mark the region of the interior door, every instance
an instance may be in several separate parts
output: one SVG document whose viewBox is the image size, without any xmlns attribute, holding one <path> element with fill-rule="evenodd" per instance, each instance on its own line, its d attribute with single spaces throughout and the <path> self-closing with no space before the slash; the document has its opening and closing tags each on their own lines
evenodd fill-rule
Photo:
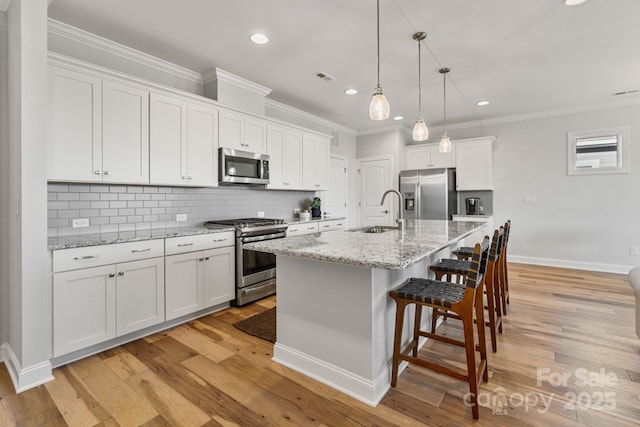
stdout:
<svg viewBox="0 0 640 427">
<path fill-rule="evenodd" d="M 347 217 L 348 184 L 347 163 L 346 157 L 335 155 L 331 155 L 329 165 L 329 189 L 321 194 L 323 212 L 324 210 L 328 215 L 333 217 L 340 216 Z"/>
<path fill-rule="evenodd" d="M 359 163 L 360 221 L 360 226 L 375 225 L 392 225 L 393 219 L 393 215 L 392 210 L 394 205 L 391 200 L 397 196 L 391 195 L 386 198 L 384 205 L 380 205 L 381 198 L 383 194 L 387 189 L 394 188 L 391 171 L 391 159 L 387 157 L 378 157 L 374 158 L 361 159 Z"/>
</svg>

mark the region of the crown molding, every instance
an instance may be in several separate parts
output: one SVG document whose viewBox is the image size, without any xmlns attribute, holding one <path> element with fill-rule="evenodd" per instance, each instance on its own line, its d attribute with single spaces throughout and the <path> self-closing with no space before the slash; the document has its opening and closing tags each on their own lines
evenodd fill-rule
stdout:
<svg viewBox="0 0 640 427">
<path fill-rule="evenodd" d="M 261 85 L 216 67 L 202 74 L 202 76 L 204 85 L 210 83 L 216 80 L 231 84 L 249 91 L 261 96 L 266 96 L 272 92 L 272 89 Z"/>
<path fill-rule="evenodd" d="M 74 41 L 108 53 L 116 55 L 135 62 L 198 84 L 203 84 L 203 79 L 201 74 L 192 70 L 185 68 L 132 48 L 107 39 L 61 22 L 50 18 L 48 20 L 48 32 Z"/>
<path fill-rule="evenodd" d="M 342 125 L 320 117 L 296 108 L 282 103 L 266 97 L 265 102 L 266 107 L 286 113 L 299 118 L 304 119 L 339 132 L 355 136 L 358 134 L 355 130 Z"/>
<path fill-rule="evenodd" d="M 5 12 L 7 12 L 8 8 L 10 4 L 11 0 L 0 0 L 0 11 Z"/>
<path fill-rule="evenodd" d="M 357 136 L 363 136 L 381 133 L 394 131 L 398 131 L 411 132 L 411 131 L 408 127 L 401 125 L 393 125 L 385 127 L 378 128 L 374 128 L 361 131 L 357 131 Z"/>
<path fill-rule="evenodd" d="M 477 127 L 512 123 L 522 121 L 526 121 L 560 116 L 565 115 L 603 110 L 638 105 L 640 105 L 640 98 L 626 100 L 613 103 L 604 103 L 581 106 L 564 109 L 550 110 L 541 112 L 529 113 L 520 115 L 508 116 L 490 119 L 466 122 L 454 124 L 447 124 L 448 130 L 463 129 Z"/>
</svg>

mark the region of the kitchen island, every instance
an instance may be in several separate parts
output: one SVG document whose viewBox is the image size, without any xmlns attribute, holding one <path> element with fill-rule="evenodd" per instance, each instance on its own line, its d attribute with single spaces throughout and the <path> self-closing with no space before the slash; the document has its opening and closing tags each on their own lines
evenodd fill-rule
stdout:
<svg viewBox="0 0 640 427">
<path fill-rule="evenodd" d="M 463 239 L 486 224 L 471 222 L 408 220 L 405 231 L 389 230 L 378 233 L 368 233 L 367 229 L 341 230 L 247 244 L 247 248 L 277 254 L 277 337 L 273 360 L 307 375 L 373 406 L 377 404 L 390 388 L 390 362 L 392 358 L 395 306 L 388 292 L 410 277 L 425 277 L 428 273 L 428 267 L 442 257 L 449 257 L 452 250 L 463 244 L 473 244 Z M 431 314 L 425 311 L 423 318 L 429 321 Z M 408 330 L 402 340 L 409 341 Z"/>
</svg>

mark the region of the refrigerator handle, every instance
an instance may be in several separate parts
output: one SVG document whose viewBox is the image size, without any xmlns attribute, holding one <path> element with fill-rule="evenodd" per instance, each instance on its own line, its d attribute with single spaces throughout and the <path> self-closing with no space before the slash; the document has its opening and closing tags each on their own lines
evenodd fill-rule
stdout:
<svg viewBox="0 0 640 427">
<path fill-rule="evenodd" d="M 420 184 L 416 182 L 415 187 L 415 210 L 416 214 L 415 215 L 415 219 L 422 219 L 420 213 L 421 215 L 421 203 Z"/>
</svg>

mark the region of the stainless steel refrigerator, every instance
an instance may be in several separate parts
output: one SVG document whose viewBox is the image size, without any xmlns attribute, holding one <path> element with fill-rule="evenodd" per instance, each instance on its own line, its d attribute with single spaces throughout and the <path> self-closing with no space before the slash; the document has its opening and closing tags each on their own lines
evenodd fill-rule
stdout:
<svg viewBox="0 0 640 427">
<path fill-rule="evenodd" d="M 453 214 L 457 213 L 457 198 L 455 182 L 455 169 L 426 169 L 424 170 L 405 170 L 400 173 L 400 191 L 404 197 L 404 218 L 411 219 L 451 220 Z"/>
</svg>

